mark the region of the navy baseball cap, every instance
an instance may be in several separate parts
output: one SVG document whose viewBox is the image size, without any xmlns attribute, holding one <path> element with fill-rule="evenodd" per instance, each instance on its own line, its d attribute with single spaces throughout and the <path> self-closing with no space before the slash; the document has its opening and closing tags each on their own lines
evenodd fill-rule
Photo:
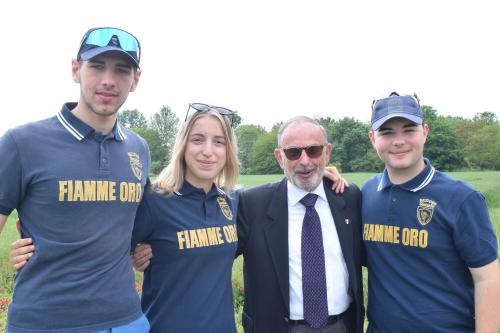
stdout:
<svg viewBox="0 0 500 333">
<path fill-rule="evenodd" d="M 371 120 L 372 130 L 375 131 L 383 124 L 390 119 L 397 117 L 405 118 L 419 125 L 423 123 L 423 113 L 417 95 L 406 95 L 400 96 L 397 92 L 393 92 L 388 97 L 373 101 Z"/>
<path fill-rule="evenodd" d="M 137 38 L 128 32 L 121 29 L 109 27 L 102 27 L 98 28 L 92 28 L 86 32 L 81 41 L 80 48 L 77 55 L 77 60 L 89 60 L 101 54 L 109 52 L 118 52 L 127 56 L 131 61 L 134 66 L 139 67 L 140 57 L 141 51 L 140 44 Z"/>
</svg>

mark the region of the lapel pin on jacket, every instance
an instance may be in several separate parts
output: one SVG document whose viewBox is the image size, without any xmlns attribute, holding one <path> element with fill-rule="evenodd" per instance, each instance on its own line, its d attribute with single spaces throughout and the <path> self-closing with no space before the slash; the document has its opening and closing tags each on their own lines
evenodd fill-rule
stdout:
<svg viewBox="0 0 500 333">
<path fill-rule="evenodd" d="M 345 219 L 345 223 L 348 224 L 350 223 L 350 220 L 349 219 Z"/>
</svg>

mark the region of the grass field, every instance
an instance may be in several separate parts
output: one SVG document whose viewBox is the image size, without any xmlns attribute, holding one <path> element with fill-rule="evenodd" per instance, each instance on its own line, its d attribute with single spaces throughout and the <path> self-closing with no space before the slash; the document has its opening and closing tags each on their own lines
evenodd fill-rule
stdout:
<svg viewBox="0 0 500 333">
<path fill-rule="evenodd" d="M 17 217 L 15 213 L 10 216 L 4 229 L 0 237 L 0 332 L 4 332 L 7 306 L 12 290 L 12 282 L 14 273 L 10 265 L 9 254 L 9 249 L 10 245 L 18 236 L 14 222 Z M 485 196 L 488 203 L 490 214 L 497 236 L 500 235 L 500 172 L 488 172 L 461 172 L 449 173 L 454 177 L 466 181 L 481 191 Z M 241 306 L 243 299 L 242 261 L 240 258 L 235 261 L 233 268 L 233 283 L 236 316 L 238 328 L 238 332 L 243 332 L 241 325 Z M 248 175 L 250 176 L 240 176 L 239 183 L 247 188 L 265 183 L 278 181 L 283 177 L 280 175 Z M 357 184 L 359 186 L 373 174 L 367 173 L 356 173 L 350 174 L 348 173 L 343 175 L 349 182 Z M 137 280 L 140 281 L 141 275 L 137 274 Z M 366 285 L 366 276 L 365 278 L 365 287 Z"/>
</svg>

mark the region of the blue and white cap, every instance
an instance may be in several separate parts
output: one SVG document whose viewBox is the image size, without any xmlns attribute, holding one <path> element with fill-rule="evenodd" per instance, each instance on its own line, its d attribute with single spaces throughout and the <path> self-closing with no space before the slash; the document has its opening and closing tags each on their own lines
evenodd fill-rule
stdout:
<svg viewBox="0 0 500 333">
<path fill-rule="evenodd" d="M 419 125 L 423 123 L 423 112 L 419 103 L 419 100 L 416 94 L 412 95 L 405 95 L 401 96 L 396 92 L 392 92 L 388 97 L 374 101 L 372 105 L 372 114 L 371 118 L 372 130 L 375 131 L 388 120 L 397 117 L 401 117 L 409 120 Z"/>
</svg>

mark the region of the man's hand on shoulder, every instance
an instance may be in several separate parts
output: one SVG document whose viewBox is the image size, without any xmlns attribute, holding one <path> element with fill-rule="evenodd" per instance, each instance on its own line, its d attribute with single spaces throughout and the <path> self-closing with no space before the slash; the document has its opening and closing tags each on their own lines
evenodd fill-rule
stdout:
<svg viewBox="0 0 500 333">
<path fill-rule="evenodd" d="M 350 186 L 349 185 L 349 184 L 341 175 L 338 170 L 335 166 L 328 166 L 326 167 L 325 168 L 324 177 L 325 177 L 333 182 L 332 189 L 335 193 L 343 193 L 346 187 Z"/>
</svg>

